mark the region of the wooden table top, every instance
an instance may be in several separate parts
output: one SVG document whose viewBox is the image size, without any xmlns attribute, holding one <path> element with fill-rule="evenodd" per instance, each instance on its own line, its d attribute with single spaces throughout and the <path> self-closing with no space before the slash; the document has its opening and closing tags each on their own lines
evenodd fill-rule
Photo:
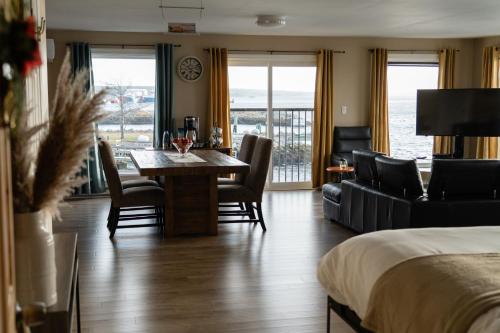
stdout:
<svg viewBox="0 0 500 333">
<path fill-rule="evenodd" d="M 172 176 L 195 175 L 225 174 L 232 173 L 247 173 L 251 170 L 249 165 L 225 154 L 219 152 L 215 150 L 190 150 L 189 152 L 203 159 L 206 162 L 184 163 L 176 163 L 169 159 L 165 154 L 166 152 L 171 153 L 175 151 L 171 150 L 167 151 L 161 150 L 138 150 L 131 152 L 131 158 L 141 176 Z"/>
<path fill-rule="evenodd" d="M 331 166 L 327 168 L 326 169 L 327 172 L 338 173 L 349 173 L 354 171 L 354 167 L 350 166 L 343 168 L 342 168 L 339 166 Z"/>
</svg>

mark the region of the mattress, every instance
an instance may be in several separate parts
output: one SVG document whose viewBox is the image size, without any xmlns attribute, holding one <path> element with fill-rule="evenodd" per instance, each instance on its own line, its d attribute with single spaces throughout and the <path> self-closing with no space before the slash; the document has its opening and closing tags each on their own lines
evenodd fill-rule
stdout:
<svg viewBox="0 0 500 333">
<path fill-rule="evenodd" d="M 321 258 L 318 270 L 318 278 L 321 284 L 328 294 L 337 302 L 349 306 L 362 320 L 366 312 L 371 291 L 378 278 L 386 271 L 399 263 L 412 258 L 439 254 L 500 253 L 500 227 L 489 227 L 439 228 L 405 229 L 380 231 L 356 236 L 338 245 Z M 487 333 L 500 332 L 500 308 L 494 308 L 478 318 L 470 328 L 468 333 Z"/>
</svg>

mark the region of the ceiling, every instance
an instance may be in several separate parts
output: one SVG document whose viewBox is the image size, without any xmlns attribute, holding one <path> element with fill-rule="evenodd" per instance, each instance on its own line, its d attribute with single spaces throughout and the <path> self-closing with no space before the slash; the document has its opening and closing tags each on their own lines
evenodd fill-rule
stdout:
<svg viewBox="0 0 500 333">
<path fill-rule="evenodd" d="M 164 14 L 169 22 L 196 22 L 198 32 L 203 33 L 261 35 L 330 36 L 426 37 L 474 37 L 500 35 L 500 1 L 494 0 L 299 0 L 203 0 L 204 11 L 201 20 L 199 11 L 195 10 L 168 9 Z M 166 32 L 166 22 L 159 7 L 161 0 L 46 0 L 47 24 L 49 29 L 67 29 L 101 31 L 147 32 Z M 287 16 L 287 23 L 285 27 L 277 28 L 262 28 L 255 25 L 256 14 L 272 14 Z M 200 0 L 163 0 L 163 5 L 176 6 L 200 6 Z"/>
</svg>

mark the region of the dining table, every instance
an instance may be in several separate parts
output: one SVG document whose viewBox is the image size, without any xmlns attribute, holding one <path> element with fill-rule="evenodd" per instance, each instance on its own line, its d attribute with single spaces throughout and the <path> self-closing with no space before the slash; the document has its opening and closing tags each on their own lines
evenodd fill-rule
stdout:
<svg viewBox="0 0 500 333">
<path fill-rule="evenodd" d="M 192 150 L 182 157 L 176 150 L 137 150 L 131 152 L 131 158 L 141 176 L 156 177 L 164 176 L 165 202 L 165 222 L 164 233 L 165 237 L 170 238 L 175 236 L 196 234 L 217 235 L 218 231 L 218 210 L 217 181 L 218 175 L 240 173 L 247 173 L 251 170 L 249 164 L 215 150 L 205 149 L 207 150 Z"/>
</svg>

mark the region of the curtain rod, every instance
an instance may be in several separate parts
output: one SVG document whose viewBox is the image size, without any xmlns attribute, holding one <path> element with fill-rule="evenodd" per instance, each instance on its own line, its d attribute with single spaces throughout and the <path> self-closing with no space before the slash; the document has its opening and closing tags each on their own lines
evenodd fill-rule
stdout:
<svg viewBox="0 0 500 333">
<path fill-rule="evenodd" d="M 416 49 L 389 49 L 386 51 L 390 52 L 401 53 L 438 53 L 442 50 L 428 49 L 424 49 L 420 50 Z M 372 52 L 376 49 L 369 49 L 370 52 Z M 456 48 L 456 52 L 460 52 L 460 50 Z"/>
<path fill-rule="evenodd" d="M 155 44 L 115 44 L 111 43 L 107 44 L 103 43 L 90 43 L 89 45 L 92 47 L 113 47 L 122 48 L 133 47 L 155 47 Z M 176 47 L 180 47 L 183 45 L 179 44 L 175 44 L 172 46 Z M 72 44 L 70 43 L 66 43 L 66 46 L 70 46 Z"/>
<path fill-rule="evenodd" d="M 302 54 L 316 54 L 320 52 L 318 51 L 303 51 L 297 50 L 299 51 L 289 50 L 256 50 L 234 49 L 228 49 L 229 54 L 230 53 L 262 53 L 277 54 L 281 53 Z M 333 53 L 344 54 L 347 52 L 344 50 L 334 50 Z M 207 52 L 209 52 L 210 48 L 204 48 L 203 50 Z"/>
</svg>

